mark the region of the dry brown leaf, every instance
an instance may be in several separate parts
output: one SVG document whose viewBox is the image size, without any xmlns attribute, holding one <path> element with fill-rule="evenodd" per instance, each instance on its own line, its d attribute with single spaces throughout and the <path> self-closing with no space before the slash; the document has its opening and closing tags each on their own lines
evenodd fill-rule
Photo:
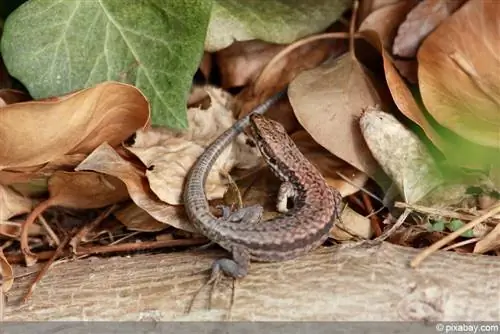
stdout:
<svg viewBox="0 0 500 334">
<path fill-rule="evenodd" d="M 438 132 L 433 126 L 427 118 L 424 112 L 424 108 L 418 104 L 412 93 L 392 63 L 391 58 L 382 46 L 380 39 L 374 31 L 366 30 L 360 33 L 368 41 L 381 52 L 387 84 L 395 103 L 400 111 L 407 117 L 419 126 L 436 147 L 445 155 L 450 164 L 457 164 L 471 168 L 482 168 L 499 155 L 498 152 L 473 144 L 457 136 L 453 136 L 447 135 L 446 138 L 441 135 L 442 131 Z M 458 146 L 462 150 L 456 150 Z"/>
<path fill-rule="evenodd" d="M 0 184 L 11 185 L 17 187 L 21 186 L 25 188 L 24 184 L 29 187 L 32 182 L 38 182 L 47 178 L 57 171 L 71 171 L 88 155 L 84 154 L 71 154 L 59 157 L 52 161 L 42 165 L 37 166 L 25 167 L 4 170 L 0 170 Z"/>
<path fill-rule="evenodd" d="M 263 99 L 256 99 L 255 96 L 260 98 L 270 92 L 277 91 L 284 87 L 298 75 L 302 72 L 306 70 L 315 68 L 329 58 L 335 57 L 343 53 L 347 49 L 345 40 L 341 39 L 334 40 L 330 38 L 317 40 L 310 42 L 289 50 L 283 50 L 281 54 L 268 63 L 256 81 L 246 89 L 240 93 L 238 97 L 243 101 L 251 101 L 241 109 L 243 112 L 240 117 L 251 109 L 255 107 L 255 103 L 259 103 Z"/>
<path fill-rule="evenodd" d="M 358 18 L 359 22 L 363 22 L 370 14 L 387 6 L 390 6 L 397 3 L 401 2 L 401 0 L 363 0 L 365 1 L 360 1 L 359 5 L 358 14 Z"/>
<path fill-rule="evenodd" d="M 309 161 L 314 164 L 325 178 L 329 186 L 330 186 L 336 189 L 341 193 L 343 197 L 350 195 L 359 191 L 364 185 L 368 179 L 368 176 L 364 173 L 359 171 L 344 161 L 334 156 L 324 148 L 314 141 L 307 131 L 302 130 L 290 135 L 300 150 Z M 344 176 L 348 177 L 352 183 L 348 182 L 341 177 L 336 173 L 340 173 Z"/>
<path fill-rule="evenodd" d="M 187 116 L 191 128 L 183 132 L 174 132 L 167 129 L 158 128 L 147 131 L 138 131 L 134 145 L 128 149 L 142 161 L 147 168 L 146 173 L 151 190 L 163 201 L 173 205 L 182 204 L 182 193 L 186 175 L 198 157 L 211 142 L 235 122 L 232 112 L 226 109 L 226 95 L 221 95 L 221 91 L 211 89 L 209 93 L 213 102 L 209 109 L 189 108 Z M 227 184 L 224 176 L 234 167 L 245 169 L 252 168 L 259 164 L 259 158 L 256 149 L 246 144 L 245 137 L 241 135 L 222 153 L 212 168 L 207 180 L 205 188 L 208 199 L 221 198 L 226 190 Z"/>
<path fill-rule="evenodd" d="M 399 25 L 405 20 L 407 13 L 419 2 L 416 0 L 409 1 L 401 1 L 390 4 L 380 8 L 372 13 L 364 19 L 359 28 L 359 31 L 372 30 L 376 32 L 382 42 L 383 46 L 386 50 L 390 50 L 397 32 Z"/>
<path fill-rule="evenodd" d="M 144 232 L 156 232 L 161 231 L 169 227 L 166 224 L 159 222 L 146 212 L 135 204 L 131 203 L 125 207 L 113 213 L 116 218 L 124 225 L 130 230 Z"/>
<path fill-rule="evenodd" d="M 500 77 L 497 72 L 500 67 L 499 47 L 500 35 L 500 2 L 494 1 L 471 0 L 438 27 L 424 42 L 418 53 L 419 67 L 418 71 L 422 100 L 429 113 L 442 125 L 463 137 L 477 144 L 491 147 L 497 150 L 500 146 Z"/>
<path fill-rule="evenodd" d="M 8 220 L 12 217 L 29 212 L 31 211 L 33 204 L 33 200 L 29 198 L 23 196 L 18 193 L 7 186 L 0 185 L 0 221 Z"/>
<path fill-rule="evenodd" d="M 285 46 L 266 42 L 258 40 L 253 40 L 242 42 L 235 42 L 228 47 L 215 53 L 215 57 L 219 67 L 222 81 L 221 86 L 225 89 L 245 86 L 256 79 L 261 72 L 263 68 L 278 52 L 282 50 Z"/>
<path fill-rule="evenodd" d="M 56 171 L 71 171 L 82 161 L 86 158 L 87 154 L 76 153 L 78 154 L 71 154 L 60 156 L 44 165 L 39 169 L 34 172 L 37 176 L 43 175 L 46 176 L 50 176 Z"/>
<path fill-rule="evenodd" d="M 121 180 L 126 185 L 129 194 L 134 203 L 160 222 L 173 226 L 179 229 L 191 232 L 195 232 L 196 228 L 188 221 L 179 216 L 174 215 L 182 211 L 183 213 L 183 207 L 178 212 L 176 208 L 160 200 L 150 190 L 144 174 L 140 171 L 130 162 L 119 156 L 112 147 L 104 143 L 90 154 L 75 170 L 92 170 L 101 173 L 113 176 Z"/>
<path fill-rule="evenodd" d="M 288 133 L 292 133 L 302 128 L 294 114 L 293 109 L 289 102 L 288 98 L 283 98 L 276 102 L 265 114 L 266 117 L 276 121 L 280 123 L 285 129 Z"/>
<path fill-rule="evenodd" d="M 392 62 L 389 54 L 385 50 L 381 40 L 376 31 L 368 30 L 363 30 L 360 34 L 368 40 L 382 55 L 385 74 L 387 83 L 395 103 L 403 114 L 417 124 L 423 129 L 427 136 L 436 146 L 440 147 L 444 146 L 443 141 L 441 137 L 430 124 L 417 103 L 416 102 L 411 92 L 397 71 Z"/>
<path fill-rule="evenodd" d="M 394 60 L 393 64 L 398 70 L 401 75 L 408 80 L 410 84 L 417 84 L 418 82 L 418 62 L 415 60 Z"/>
<path fill-rule="evenodd" d="M 20 194 L 26 197 L 31 198 L 39 198 L 45 195 L 48 191 L 48 185 L 47 187 L 48 179 L 46 176 L 41 178 L 37 178 L 29 180 L 29 182 L 25 183 L 15 183 L 10 185 L 11 188 Z"/>
<path fill-rule="evenodd" d="M 393 50 L 393 54 L 403 57 L 414 58 L 423 39 L 429 35 L 440 23 L 446 19 L 462 5 L 467 0 L 424 0 L 415 6 L 407 16 L 405 22 L 400 25 L 397 35 L 394 40 Z"/>
<path fill-rule="evenodd" d="M 382 43 L 384 50 L 390 50 L 397 32 L 398 28 L 405 18 L 407 13 L 411 10 L 418 1 L 411 0 L 409 1 L 403 1 L 386 6 L 374 12 L 363 21 L 359 29 L 361 32 L 368 31 L 376 32 L 380 42 Z M 416 73 L 417 71 L 417 63 L 414 61 L 406 61 L 398 60 L 393 63 L 403 76 L 411 82 L 416 82 L 418 81 Z M 388 57 L 385 53 L 384 57 Z"/>
<path fill-rule="evenodd" d="M 361 238 L 367 240 L 371 239 L 373 235 L 373 231 L 371 226 L 370 219 L 359 214 L 350 208 L 351 207 L 346 206 L 342 212 L 341 218 L 334 226 L 330 231 L 329 236 L 334 239 L 338 241 L 345 241 L 350 240 L 354 238 Z"/>
<path fill-rule="evenodd" d="M 378 166 L 365 143 L 358 125 L 358 119 L 363 109 L 373 104 L 380 103 L 380 99 L 366 71 L 359 62 L 352 58 L 351 54 L 346 54 L 333 61 L 329 61 L 314 69 L 303 72 L 290 84 L 288 91 L 290 101 L 298 120 L 313 138 L 318 143 L 332 153 L 370 176 L 375 175 Z"/>
<path fill-rule="evenodd" d="M 34 166 L 44 164 L 67 154 L 87 153 L 103 142 L 107 142 L 111 145 L 117 145 L 127 138 L 138 129 L 149 123 L 149 106 L 147 101 L 140 91 L 134 87 L 126 84 L 111 82 L 106 82 L 91 88 L 67 95 L 63 97 L 46 101 L 35 101 L 13 104 L 0 109 L 0 140 L 2 144 L 0 150 L 0 169 Z"/>
<path fill-rule="evenodd" d="M 7 292 L 12 288 L 14 280 L 14 275 L 12 267 L 7 260 L 3 252 L 3 248 L 0 248 L 0 272 L 1 284 L 0 284 L 3 293 Z M 0 295 L 0 299 L 4 297 Z"/>
<path fill-rule="evenodd" d="M 57 171 L 49 180 L 48 185 L 50 196 L 51 205 L 56 205 L 70 208 L 83 209 L 100 208 L 126 200 L 129 198 L 127 190 L 123 183 L 118 179 L 114 177 L 97 173 L 84 171 L 72 172 Z"/>
<path fill-rule="evenodd" d="M 199 69 L 205 78 L 209 78 L 212 71 L 213 63 L 213 54 L 205 51 L 203 54 L 202 61 L 201 59 Z"/>
<path fill-rule="evenodd" d="M 489 233 L 476 243 L 474 248 L 473 253 L 482 254 L 483 254 L 489 251 L 497 249 L 500 249 L 500 224 L 497 224 Z"/>
</svg>

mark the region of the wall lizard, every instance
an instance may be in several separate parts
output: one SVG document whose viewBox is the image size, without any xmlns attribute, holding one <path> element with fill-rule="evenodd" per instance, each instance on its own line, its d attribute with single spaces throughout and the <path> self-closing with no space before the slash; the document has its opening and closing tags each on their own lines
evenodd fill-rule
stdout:
<svg viewBox="0 0 500 334">
<path fill-rule="evenodd" d="M 261 115 L 285 93 L 281 92 L 254 109 L 250 114 L 239 120 L 209 145 L 190 170 L 183 192 L 184 204 L 189 220 L 208 238 L 232 253 L 232 259 L 225 258 L 215 261 L 212 272 L 212 278 L 222 271 L 232 277 L 239 278 L 246 276 L 250 260 L 269 262 L 288 260 L 304 254 L 322 244 L 326 239 L 331 228 L 339 216 L 342 197 L 338 191 L 329 187 L 321 174 L 300 152 L 281 124 L 266 118 Z M 268 221 L 260 222 L 262 208 L 250 207 L 241 209 L 231 214 L 225 214 L 220 218 L 213 216 L 210 212 L 204 189 L 206 179 L 214 163 L 221 153 L 229 144 L 249 123 L 255 140 L 268 166 L 283 182 L 279 194 L 293 198 L 293 208 L 284 214 Z"/>
</svg>

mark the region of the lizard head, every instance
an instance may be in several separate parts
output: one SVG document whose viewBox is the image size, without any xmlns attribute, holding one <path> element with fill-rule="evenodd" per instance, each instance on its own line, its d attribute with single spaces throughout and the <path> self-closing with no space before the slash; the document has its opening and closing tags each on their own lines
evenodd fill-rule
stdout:
<svg viewBox="0 0 500 334">
<path fill-rule="evenodd" d="M 273 171 L 281 178 L 283 169 L 289 169 L 294 163 L 297 155 L 303 156 L 302 155 L 281 124 L 259 114 L 254 114 L 250 116 L 251 131 L 258 147 L 266 162 Z"/>
</svg>

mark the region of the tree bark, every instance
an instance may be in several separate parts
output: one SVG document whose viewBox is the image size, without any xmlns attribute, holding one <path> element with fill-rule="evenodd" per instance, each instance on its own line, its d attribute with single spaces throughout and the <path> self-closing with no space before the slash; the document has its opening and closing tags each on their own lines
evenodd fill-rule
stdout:
<svg viewBox="0 0 500 334">
<path fill-rule="evenodd" d="M 427 259 L 415 270 L 407 264 L 419 251 L 385 243 L 365 243 L 357 246 L 345 245 L 320 249 L 295 260 L 278 263 L 252 263 L 248 276 L 235 282 L 226 277 L 217 285 L 212 296 L 212 308 L 208 309 L 209 286 L 205 287 L 197 297 L 190 314 L 183 314 L 197 290 L 206 282 L 212 262 L 219 257 L 227 255 L 220 251 L 186 252 L 106 258 L 90 258 L 54 265 L 38 285 L 30 300 L 24 304 L 18 303 L 35 275 L 16 279 L 15 287 L 8 294 L 8 300 L 3 312 L 4 320 L 152 320 L 160 321 L 177 320 L 307 320 L 336 321 L 386 320 L 427 320 L 442 321 L 500 320 L 500 262 L 497 257 L 465 255 L 448 252 L 438 252 Z M 16 268 L 16 275 L 30 270 L 34 268 Z"/>
</svg>

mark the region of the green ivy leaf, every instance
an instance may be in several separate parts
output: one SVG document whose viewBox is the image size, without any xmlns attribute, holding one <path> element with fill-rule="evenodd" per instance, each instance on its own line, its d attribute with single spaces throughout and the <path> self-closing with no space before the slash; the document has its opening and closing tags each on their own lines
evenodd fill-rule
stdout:
<svg viewBox="0 0 500 334">
<path fill-rule="evenodd" d="M 431 231 L 436 232 L 440 232 L 444 231 L 445 227 L 445 222 L 440 220 L 436 221 L 431 225 Z"/>
<path fill-rule="evenodd" d="M 451 220 L 447 225 L 448 229 L 451 231 L 455 231 L 461 228 L 465 225 L 461 220 L 455 219 L 453 220 Z M 462 237 L 470 238 L 474 237 L 473 232 L 472 230 L 468 230 L 461 234 Z"/>
<path fill-rule="evenodd" d="M 229 0 L 215 0 L 204 47 L 209 51 L 216 51 L 226 47 L 235 41 L 242 41 L 256 39 L 277 43 L 290 43 L 300 38 L 323 30 L 340 18 L 343 12 L 352 5 L 352 0 L 255 0 L 251 1 Z"/>
<path fill-rule="evenodd" d="M 100 82 L 110 80 L 132 83 L 141 90 L 151 102 L 153 123 L 178 128 L 187 127 L 186 100 L 203 51 L 203 45 L 213 0 L 138 0 L 134 1 L 116 0 L 31 0 L 14 11 L 6 20 L 1 43 L 2 54 L 9 73 L 24 84 L 34 98 L 57 96 L 79 89 L 92 86 Z"/>
</svg>

